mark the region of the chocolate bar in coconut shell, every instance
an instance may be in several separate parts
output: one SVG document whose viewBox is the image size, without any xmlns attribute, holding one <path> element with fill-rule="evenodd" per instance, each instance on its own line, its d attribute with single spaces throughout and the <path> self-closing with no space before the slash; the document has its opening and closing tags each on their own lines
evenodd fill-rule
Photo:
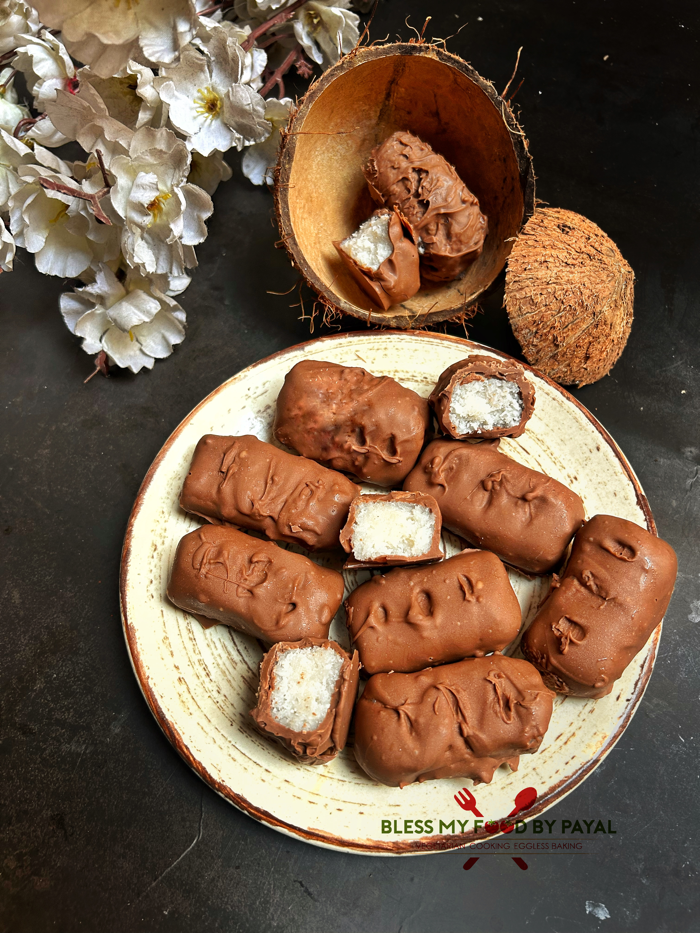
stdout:
<svg viewBox="0 0 700 933">
<path fill-rule="evenodd" d="M 396 43 L 356 48 L 321 76 L 308 91 L 283 132 L 275 184 L 276 211 L 282 240 L 292 260 L 328 312 L 349 314 L 373 323 L 408 328 L 458 317 L 491 287 L 503 269 L 514 239 L 534 210 L 534 175 L 526 138 L 509 107 L 492 86 L 462 59 L 428 43 Z M 430 145 L 453 166 L 488 218 L 488 232 L 480 255 L 453 281 L 425 283 L 416 295 L 383 311 L 360 287 L 332 245 L 352 234 L 376 207 L 362 170 L 374 150 L 396 131 L 408 131 Z"/>
</svg>

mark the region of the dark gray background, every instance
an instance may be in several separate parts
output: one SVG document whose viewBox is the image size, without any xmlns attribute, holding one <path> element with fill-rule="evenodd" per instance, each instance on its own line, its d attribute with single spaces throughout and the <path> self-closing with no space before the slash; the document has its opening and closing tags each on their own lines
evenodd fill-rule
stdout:
<svg viewBox="0 0 700 933">
<path fill-rule="evenodd" d="M 419 26 L 430 11 L 433 36 L 445 37 L 468 20 L 469 25 L 448 44 L 502 89 L 510 76 L 518 47 L 524 46 L 519 75 L 526 79 L 516 98 L 531 145 L 541 200 L 585 214 L 612 236 L 636 272 L 635 322 L 627 349 L 610 377 L 575 393 L 615 437 L 642 480 L 660 529 L 679 554 L 680 572 L 649 689 L 631 725 L 605 763 L 548 817 L 611 819 L 617 830 L 593 856 L 533 856 L 525 873 L 505 857 L 484 858 L 467 874 L 460 852 L 405 859 L 336 854 L 284 837 L 236 811 L 193 774 L 165 740 L 142 699 L 124 647 L 117 600 L 119 554 L 129 512 L 142 478 L 165 439 L 194 405 L 224 380 L 261 357 L 309 338 L 309 328 L 287 299 L 265 293 L 290 288 L 296 277 L 276 243 L 271 196 L 236 174 L 215 196 L 216 208 L 192 286 L 181 299 L 190 317 L 186 342 L 151 372 L 82 381 L 93 368 L 57 312 L 63 282 L 38 275 L 26 253 L 0 281 L 2 408 L 2 609 L 0 926 L 3 931 L 368 931 L 414 933 L 472 931 L 675 931 L 698 930 L 698 795 L 700 571 L 698 560 L 700 468 L 698 344 L 698 4 L 623 0 L 440 3 L 382 1 L 371 34 L 410 37 L 404 18 Z M 497 292 L 469 328 L 471 338 L 517 354 Z M 611 919 L 600 920 L 586 910 L 586 901 L 605 904 Z"/>
</svg>

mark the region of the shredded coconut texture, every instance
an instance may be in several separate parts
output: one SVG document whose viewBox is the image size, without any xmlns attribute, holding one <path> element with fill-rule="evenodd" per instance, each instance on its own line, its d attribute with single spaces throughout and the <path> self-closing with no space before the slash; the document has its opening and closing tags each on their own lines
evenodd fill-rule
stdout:
<svg viewBox="0 0 700 933">
<path fill-rule="evenodd" d="M 375 501 L 358 503 L 352 535 L 352 547 L 355 558 L 359 560 L 369 560 L 382 556 L 394 556 L 417 557 L 429 551 L 431 547 L 435 525 L 435 517 L 429 508 L 423 505 L 405 502 Z"/>
<path fill-rule="evenodd" d="M 515 382 L 494 378 L 487 378 L 458 384 L 453 391 L 450 408 L 450 419 L 458 434 L 463 435 L 498 428 L 508 428 L 516 426 L 521 421 L 523 410 L 523 401 L 519 387 Z"/>
<path fill-rule="evenodd" d="M 274 668 L 274 686 L 271 703 L 273 717 L 279 724 L 296 732 L 310 732 L 321 724 L 327 714 L 344 659 L 333 649 L 314 646 L 287 650 L 280 655 Z"/>
<path fill-rule="evenodd" d="M 393 246 L 388 233 L 390 219 L 391 215 L 387 213 L 373 216 L 361 225 L 355 233 L 341 242 L 341 247 L 354 259 L 363 266 L 375 271 L 379 269 L 380 265 L 393 253 Z"/>
</svg>

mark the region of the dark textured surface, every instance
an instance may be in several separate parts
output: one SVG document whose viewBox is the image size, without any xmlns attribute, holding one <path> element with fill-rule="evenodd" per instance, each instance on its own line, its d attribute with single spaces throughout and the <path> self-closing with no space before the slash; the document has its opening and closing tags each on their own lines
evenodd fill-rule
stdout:
<svg viewBox="0 0 700 933">
<path fill-rule="evenodd" d="M 609 377 L 576 393 L 617 439 L 641 479 L 660 529 L 679 554 L 680 572 L 649 689 L 632 723 L 605 763 L 547 817 L 610 819 L 618 833 L 596 844 L 598 855 L 533 856 L 525 873 L 504 857 L 483 858 L 467 873 L 460 853 L 401 859 L 368 858 L 325 851 L 284 837 L 234 810 L 191 773 L 163 737 L 140 694 L 124 647 L 117 602 L 118 556 L 130 508 L 142 477 L 168 434 L 200 399 L 236 371 L 262 357 L 308 338 L 309 328 L 286 298 L 265 294 L 290 288 L 296 279 L 283 254 L 276 251 L 271 198 L 237 174 L 216 194 L 216 209 L 193 284 L 182 300 L 189 314 L 188 337 L 172 358 L 137 376 L 122 375 L 81 384 L 92 365 L 63 325 L 56 304 L 64 283 L 38 275 L 26 253 L 0 282 L 2 409 L 2 559 L 0 925 L 1 931 L 358 931 L 417 933 L 471 931 L 698 931 L 698 722 L 700 623 L 700 460 L 698 267 L 698 14 L 695 2 L 644 4 L 623 0 L 532 3 L 477 1 L 468 7 L 469 24 L 448 46 L 503 88 L 522 44 L 520 104 L 535 163 L 541 200 L 586 214 L 614 239 L 637 274 L 635 320 L 628 348 Z M 381 1 L 372 36 L 409 35 L 404 18 L 419 26 L 430 11 L 434 36 L 450 35 L 467 19 L 464 4 Z M 470 328 L 471 338 L 517 353 L 496 293 Z M 609 920 L 587 911 L 587 904 L 605 904 Z"/>
</svg>

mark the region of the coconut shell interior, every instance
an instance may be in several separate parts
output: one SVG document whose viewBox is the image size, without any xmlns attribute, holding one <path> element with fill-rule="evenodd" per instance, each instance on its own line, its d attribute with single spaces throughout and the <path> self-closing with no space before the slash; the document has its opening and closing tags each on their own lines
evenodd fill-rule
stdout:
<svg viewBox="0 0 700 933">
<path fill-rule="evenodd" d="M 404 327 L 443 320 L 460 313 L 491 285 L 504 266 L 512 244 L 508 240 L 516 236 L 534 207 L 534 177 L 525 139 L 511 112 L 492 87 L 462 60 L 432 46 L 402 43 L 359 49 L 344 58 L 312 86 L 292 119 L 281 148 L 276 187 L 277 213 L 283 240 L 299 270 L 326 303 L 340 311 L 381 323 Z M 489 231 L 481 256 L 457 279 L 452 282 L 424 287 L 413 297 L 385 311 L 370 302 L 339 258 L 332 242 L 349 236 L 376 209 L 361 169 L 372 149 L 397 130 L 407 130 L 419 136 L 452 163 L 488 217 Z"/>
</svg>

